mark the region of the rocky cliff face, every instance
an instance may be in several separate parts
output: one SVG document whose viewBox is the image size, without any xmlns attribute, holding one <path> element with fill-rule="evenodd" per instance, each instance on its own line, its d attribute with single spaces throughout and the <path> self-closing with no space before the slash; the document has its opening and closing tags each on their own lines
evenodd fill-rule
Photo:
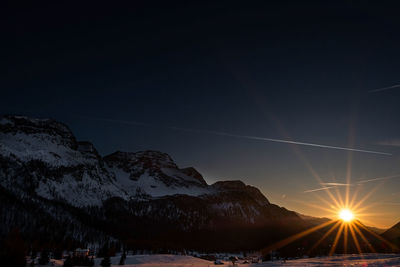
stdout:
<svg viewBox="0 0 400 267">
<path fill-rule="evenodd" d="M 122 193 L 114 182 L 114 176 L 107 171 L 103 161 L 92 144 L 85 142 L 77 142 L 71 131 L 64 124 L 51 120 L 43 120 L 20 117 L 5 116 L 0 121 L 0 160 L 1 164 L 0 177 L 0 184 L 8 190 L 14 192 L 18 195 L 29 195 L 47 199 L 63 201 L 74 206 L 100 205 L 105 200 L 114 196 L 128 197 Z"/>
<path fill-rule="evenodd" d="M 160 197 L 168 195 L 183 194 L 196 196 L 204 194 L 212 193 L 212 191 L 206 183 L 201 175 L 193 168 L 189 168 L 180 170 L 168 154 L 163 153 L 156 151 L 142 151 L 137 153 L 120 152 L 116 152 L 105 157 L 104 160 L 110 173 L 114 175 L 117 184 L 122 185 L 127 191 L 131 198 L 146 197 L 144 198 Z"/>
<path fill-rule="evenodd" d="M 296 224 L 296 230 L 306 226 L 297 214 L 272 204 L 268 200 L 257 188 L 247 185 L 240 181 L 221 181 L 209 186 L 200 173 L 194 168 L 179 168 L 168 154 L 156 151 L 126 152 L 116 152 L 104 157 L 100 156 L 94 146 L 88 142 L 78 142 L 67 126 L 57 121 L 14 116 L 2 116 L 0 120 L 0 174 L 1 196 L 2 227 L 1 232 L 5 233 L 12 223 L 30 231 L 35 231 L 35 227 L 24 225 L 23 213 L 36 225 L 46 216 L 51 218 L 51 224 L 68 228 L 65 224 L 66 220 L 74 226 L 74 230 L 65 232 L 70 238 L 93 241 L 98 237 L 112 236 L 119 239 L 124 237 L 159 240 L 166 234 L 158 230 L 163 227 L 171 233 L 205 231 L 223 231 L 237 227 L 245 229 L 275 225 L 280 227 L 283 233 L 289 232 Z M 38 212 L 18 212 L 28 205 Z M 14 211 L 7 213 L 8 208 Z"/>
</svg>

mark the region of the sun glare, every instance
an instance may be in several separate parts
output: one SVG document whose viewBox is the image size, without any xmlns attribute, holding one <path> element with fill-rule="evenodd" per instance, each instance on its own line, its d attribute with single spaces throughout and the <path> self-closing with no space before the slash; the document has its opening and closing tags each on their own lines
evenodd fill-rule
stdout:
<svg viewBox="0 0 400 267">
<path fill-rule="evenodd" d="M 339 218 L 345 222 L 349 222 L 353 220 L 354 218 L 354 216 L 352 212 L 348 209 L 342 209 L 339 213 Z"/>
<path fill-rule="evenodd" d="M 318 209 L 325 212 L 327 218 L 331 219 L 288 237 L 271 245 L 263 250 L 266 252 L 276 250 L 317 231 L 326 231 L 321 237 L 308 251 L 308 255 L 320 246 L 324 249 L 329 249 L 329 255 L 333 255 L 337 250 L 344 254 L 356 251 L 360 254 L 367 252 L 376 253 L 376 249 L 369 241 L 370 236 L 380 241 L 382 245 L 394 251 L 400 250 L 400 248 L 383 237 L 366 227 L 363 223 L 374 224 L 366 218 L 376 215 L 365 211 L 378 204 L 376 203 L 366 205 L 365 202 L 375 193 L 379 186 L 375 186 L 368 192 L 360 196 L 361 186 L 352 186 L 351 179 L 351 157 L 349 156 L 348 163 L 348 167 L 345 184 L 337 183 L 335 177 L 333 177 L 333 182 L 327 183 L 323 181 L 299 150 L 294 150 L 304 161 L 318 183 L 324 187 L 313 190 L 307 190 L 303 193 L 313 193 L 317 201 L 321 202 L 322 205 L 311 202 L 299 202 L 307 205 L 312 208 Z M 327 194 L 328 199 L 321 196 L 322 191 Z M 345 189 L 345 193 L 342 191 L 341 188 Z"/>
</svg>

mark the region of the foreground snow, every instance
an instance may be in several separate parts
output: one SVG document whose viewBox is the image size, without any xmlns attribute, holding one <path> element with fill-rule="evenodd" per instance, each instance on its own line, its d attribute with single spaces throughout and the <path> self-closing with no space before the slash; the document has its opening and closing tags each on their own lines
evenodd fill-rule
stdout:
<svg viewBox="0 0 400 267">
<path fill-rule="evenodd" d="M 289 260 L 285 262 L 281 261 L 265 262 L 257 264 L 243 264 L 243 260 L 239 260 L 236 266 L 252 266 L 264 266 L 268 267 L 277 266 L 291 266 L 295 267 L 316 266 L 390 266 L 400 266 L 400 254 L 366 254 L 364 255 L 350 255 L 303 259 Z M 181 267 L 197 266 L 201 267 L 212 266 L 217 266 L 212 262 L 190 256 L 170 255 L 137 255 L 131 256 L 129 255 L 126 260 L 125 265 L 148 267 L 166 266 Z M 118 265 L 119 261 L 119 257 L 112 257 L 112 264 Z M 232 263 L 227 261 L 223 261 L 225 266 L 232 266 Z"/>
<path fill-rule="evenodd" d="M 273 263 L 265 264 L 265 266 L 328 266 L 364 266 L 400 266 L 400 254 L 364 254 L 362 255 L 342 255 L 326 257 L 304 259 L 290 260 L 285 263 L 279 263 L 275 264 Z"/>
<path fill-rule="evenodd" d="M 241 267 L 251 267 L 262 266 L 271 267 L 286 266 L 295 267 L 332 266 L 336 267 L 341 266 L 363 267 L 370 266 L 400 266 L 400 254 L 366 254 L 362 255 L 342 255 L 326 257 L 302 259 L 290 260 L 284 262 L 280 260 L 260 263 L 256 264 L 244 264 L 242 259 L 238 261 L 235 266 Z M 216 266 L 213 262 L 189 256 L 159 254 L 161 255 L 128 255 L 125 262 L 125 266 L 134 267 L 158 267 L 162 266 L 181 267 L 201 267 Z M 117 267 L 119 263 L 120 257 L 116 256 L 111 258 L 112 267 Z M 99 266 L 102 259 L 98 257 L 95 261 L 96 266 Z M 232 263 L 227 261 L 221 261 L 225 264 L 221 266 L 232 266 Z M 56 261 L 54 266 L 62 266 L 62 261 Z"/>
<path fill-rule="evenodd" d="M 176 267 L 181 266 L 213 266 L 212 262 L 190 256 L 177 255 L 159 254 L 153 255 L 128 255 L 125 261 L 125 265 L 129 266 L 172 266 Z M 111 260 L 112 265 L 118 265 L 119 263 L 120 257 L 112 257 Z M 100 264 L 101 259 L 96 259 L 95 264 Z"/>
</svg>

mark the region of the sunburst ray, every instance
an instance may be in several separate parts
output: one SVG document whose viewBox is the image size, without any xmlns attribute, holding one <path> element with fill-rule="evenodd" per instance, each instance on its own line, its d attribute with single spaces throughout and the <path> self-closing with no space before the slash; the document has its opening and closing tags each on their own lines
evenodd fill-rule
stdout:
<svg viewBox="0 0 400 267">
<path fill-rule="evenodd" d="M 348 226 L 350 230 L 353 240 L 353 241 L 356 246 L 357 250 L 359 254 L 362 254 L 362 251 L 357 237 L 354 231 L 353 226 L 354 225 L 350 224 Z"/>
<path fill-rule="evenodd" d="M 393 250 L 398 250 L 398 247 L 392 243 L 381 236 L 372 231 L 360 223 L 361 222 L 355 221 L 356 224 L 371 234 L 375 237 L 379 239 L 381 241 L 388 245 Z"/>
<path fill-rule="evenodd" d="M 344 224 L 342 223 L 337 233 L 329 253 L 330 257 L 335 251 L 340 238 L 342 232 L 344 227 Z"/>
<path fill-rule="evenodd" d="M 311 252 L 322 242 L 336 229 L 338 228 L 341 223 L 340 221 L 337 221 L 323 236 L 319 239 L 307 253 L 310 254 L 310 252 Z"/>
<path fill-rule="evenodd" d="M 344 226 L 344 235 L 343 242 L 344 250 L 344 254 L 347 254 L 348 238 L 348 232 L 349 224 L 345 223 Z"/>
<path fill-rule="evenodd" d="M 372 253 L 376 253 L 376 251 L 371 244 L 367 239 L 363 233 L 361 232 L 356 224 L 353 224 L 353 226 L 355 230 L 360 236 L 364 242 L 369 248 Z"/>
<path fill-rule="evenodd" d="M 355 210 L 360 206 L 374 193 L 379 189 L 382 184 L 383 183 L 381 183 L 376 186 L 368 193 L 359 201 L 354 205 L 353 209 L 355 209 Z"/>
<path fill-rule="evenodd" d="M 287 245 L 297 240 L 314 232 L 320 229 L 332 224 L 336 222 L 335 220 L 331 220 L 313 227 L 301 232 L 286 238 L 263 249 L 263 251 L 270 251 L 278 249 Z"/>
</svg>

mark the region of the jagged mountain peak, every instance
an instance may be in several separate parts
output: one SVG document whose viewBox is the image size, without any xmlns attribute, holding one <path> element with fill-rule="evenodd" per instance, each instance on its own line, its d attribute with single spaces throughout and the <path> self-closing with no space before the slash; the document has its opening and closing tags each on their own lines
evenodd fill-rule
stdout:
<svg viewBox="0 0 400 267">
<path fill-rule="evenodd" d="M 68 145 L 73 148 L 76 148 L 76 140 L 72 132 L 67 125 L 61 122 L 51 119 L 43 119 L 31 118 L 24 116 L 8 115 L 0 116 L 0 131 L 4 133 L 8 133 L 15 134 L 19 133 L 24 134 L 42 134 L 54 136 L 58 136 L 64 140 L 64 144 Z"/>
<path fill-rule="evenodd" d="M 202 175 L 193 167 L 189 167 L 181 169 L 180 170 L 181 172 L 198 180 L 201 184 L 206 185 L 208 185 L 207 184 Z"/>
<path fill-rule="evenodd" d="M 111 154 L 104 157 L 105 160 L 110 163 L 114 163 L 129 164 L 129 165 L 136 164 L 141 164 L 147 168 L 177 168 L 177 166 L 170 156 L 166 153 L 158 151 L 148 150 L 147 151 L 131 152 L 127 152 L 117 151 Z"/>
<path fill-rule="evenodd" d="M 201 174 L 193 167 L 180 168 L 167 153 L 151 150 L 135 152 L 126 152 L 118 151 L 101 158 L 93 143 L 77 140 L 67 126 L 54 120 L 36 119 L 19 116 L 1 116 L 0 121 L 0 198 L 21 200 L 38 205 L 37 209 L 41 210 L 43 218 L 54 216 L 56 223 L 62 224 L 64 218 L 57 215 L 69 210 L 77 210 L 85 216 L 93 216 L 94 220 L 104 221 L 105 228 L 96 229 L 119 237 L 119 229 L 124 229 L 124 236 L 134 229 L 137 233 L 146 231 L 150 228 L 155 231 L 170 227 L 175 231 L 224 231 L 228 228 L 237 227 L 244 229 L 249 226 L 257 227 L 289 221 L 301 225 L 301 219 L 294 213 L 272 204 L 268 200 L 257 188 L 247 185 L 241 181 L 221 181 L 209 186 Z M 0 209 L 5 215 L 11 206 L 2 201 L 0 205 Z M 10 227 L 25 222 L 25 217 L 11 224 L 7 221 L 0 221 Z M 41 217 L 32 212 L 31 218 L 39 226 Z M 80 221 L 77 217 L 75 225 L 83 225 L 87 220 Z M 156 241 L 159 236 L 155 234 L 152 238 Z M 86 227 L 85 232 L 92 231 Z"/>
<path fill-rule="evenodd" d="M 100 155 L 95 147 L 91 142 L 87 141 L 78 141 L 77 144 L 77 150 L 83 153 L 91 153 L 99 157 L 100 157 Z"/>
<path fill-rule="evenodd" d="M 104 157 L 104 161 L 111 172 L 115 173 L 117 183 L 125 184 L 128 189 L 132 192 L 137 192 L 154 197 L 177 194 L 198 195 L 210 193 L 209 187 L 201 175 L 193 168 L 180 169 L 168 154 L 157 151 L 149 151 L 131 152 L 124 152 L 118 151 L 109 155 Z"/>
<path fill-rule="evenodd" d="M 216 187 L 214 188 L 229 190 L 238 190 L 242 189 L 246 187 L 245 183 L 240 180 L 230 180 L 226 181 L 219 181 L 215 182 L 212 186 Z"/>
<path fill-rule="evenodd" d="M 70 129 L 63 123 L 50 119 L 39 119 L 20 116 L 5 115 L 0 118 L 0 155 L 9 158 L 13 158 L 21 162 L 28 163 L 34 161 L 38 161 L 50 167 L 71 166 L 75 166 L 83 164 L 97 164 L 97 153 L 93 147 L 91 156 L 87 148 L 84 154 L 77 149 L 81 148 L 88 147 L 88 143 L 83 143 L 79 144 Z"/>
<path fill-rule="evenodd" d="M 135 152 L 128 152 L 118 151 L 102 158 L 92 143 L 85 141 L 77 141 L 68 127 L 62 123 L 49 119 L 37 119 L 20 116 L 13 116 L 7 115 L 0 118 L 0 155 L 7 163 L 7 167 L 15 164 L 19 165 L 19 172 L 24 174 L 22 179 L 7 174 L 1 183 L 7 187 L 13 185 L 17 179 L 22 188 L 25 180 L 31 181 L 30 185 L 40 196 L 53 199 L 61 199 L 78 206 L 93 205 L 99 205 L 109 197 L 118 196 L 124 199 L 146 199 L 179 194 L 193 196 L 219 194 L 219 192 L 229 192 L 240 191 L 262 205 L 269 204 L 269 202 L 258 189 L 244 184 L 242 181 L 232 181 L 218 182 L 213 185 L 208 185 L 201 174 L 194 167 L 179 168 L 169 154 L 158 151 L 150 150 Z M 68 200 L 68 196 L 73 196 L 72 201 Z M 79 193 L 83 195 L 79 201 Z"/>
<path fill-rule="evenodd" d="M 211 185 L 214 189 L 215 188 L 220 191 L 239 191 L 248 193 L 249 195 L 261 205 L 265 205 L 270 204 L 270 203 L 267 198 L 263 195 L 261 191 L 257 188 L 246 184 L 240 180 L 233 180 L 229 181 L 219 181 Z"/>
<path fill-rule="evenodd" d="M 152 150 L 145 150 L 147 151 L 131 152 L 127 152 L 117 151 L 111 154 L 104 157 L 104 159 L 110 167 L 116 165 L 128 172 L 138 168 L 139 165 L 143 169 L 149 170 L 153 172 L 168 172 L 168 170 L 174 170 L 180 173 L 193 178 L 203 185 L 207 185 L 207 184 L 202 175 L 193 167 L 179 168 L 170 155 L 166 153 L 158 151 Z"/>
</svg>

